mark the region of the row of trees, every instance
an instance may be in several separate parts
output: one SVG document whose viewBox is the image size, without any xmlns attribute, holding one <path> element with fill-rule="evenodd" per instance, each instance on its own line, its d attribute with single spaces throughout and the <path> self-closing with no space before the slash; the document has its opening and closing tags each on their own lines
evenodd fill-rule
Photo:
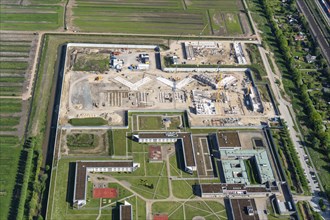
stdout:
<svg viewBox="0 0 330 220">
<path fill-rule="evenodd" d="M 289 132 L 285 124 L 284 123 L 284 127 L 281 132 L 281 140 L 283 147 L 283 148 L 290 159 L 292 168 L 296 178 L 296 179 L 300 180 L 297 182 L 300 182 L 301 186 L 300 186 L 303 190 L 308 191 L 308 184 L 306 178 L 304 174 L 304 170 L 302 168 L 300 161 L 298 157 L 294 146 L 291 139 L 290 140 Z M 298 186 L 293 186 L 296 187 Z"/>
<path fill-rule="evenodd" d="M 16 183 L 13 194 L 11 207 L 9 215 L 9 219 L 35 219 L 39 215 L 39 211 L 41 206 L 40 199 L 42 194 L 45 189 L 45 185 L 47 178 L 47 174 L 39 175 L 41 165 L 42 161 L 42 156 L 41 151 L 35 150 L 36 142 L 34 138 L 28 138 L 25 142 L 20 156 L 18 169 L 16 177 Z"/>
<path fill-rule="evenodd" d="M 19 163 L 18 172 L 17 170 L 16 184 L 14 190 L 14 195 L 12 199 L 12 203 L 9 218 L 18 219 L 23 219 L 25 202 L 27 196 L 28 190 L 28 185 L 31 167 L 33 154 L 31 149 L 27 148 L 23 148 L 21 152 L 21 155 Z M 17 194 L 15 196 L 15 192 L 16 190 Z"/>
<path fill-rule="evenodd" d="M 26 197 L 25 206 L 25 210 L 24 215 L 26 219 L 32 219 L 39 215 L 39 211 L 41 208 L 41 202 L 40 204 L 41 196 L 45 189 L 46 185 L 46 181 L 48 177 L 47 173 L 40 174 L 40 169 L 42 162 L 42 154 L 41 150 L 34 150 L 33 152 L 33 156 L 31 169 L 30 174 L 28 188 L 28 196 Z"/>
<path fill-rule="evenodd" d="M 315 108 L 308 94 L 306 85 L 303 84 L 302 77 L 301 73 L 296 69 L 294 59 L 289 47 L 287 39 L 283 32 L 276 23 L 273 18 L 273 13 L 271 8 L 267 0 L 260 0 L 264 8 L 265 14 L 269 22 L 273 32 L 277 40 L 277 43 L 282 54 L 285 61 L 287 61 L 285 65 L 288 71 L 292 74 L 292 78 L 295 85 L 299 94 L 300 101 L 304 104 L 304 109 L 307 116 L 306 118 L 308 127 L 311 129 L 311 133 L 314 141 L 320 143 L 320 148 L 325 152 L 328 159 L 330 160 L 330 137 L 329 132 L 326 131 L 323 124 L 322 118 L 319 112 Z M 303 25 L 307 25 L 307 24 L 302 21 Z"/>
</svg>

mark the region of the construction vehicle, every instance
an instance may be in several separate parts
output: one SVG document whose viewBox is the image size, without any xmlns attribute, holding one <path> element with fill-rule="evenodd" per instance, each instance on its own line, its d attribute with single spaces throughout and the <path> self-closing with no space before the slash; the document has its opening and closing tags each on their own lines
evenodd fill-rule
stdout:
<svg viewBox="0 0 330 220">
<path fill-rule="evenodd" d="M 94 81 L 100 81 L 104 78 L 102 76 L 99 76 L 95 77 Z"/>
</svg>

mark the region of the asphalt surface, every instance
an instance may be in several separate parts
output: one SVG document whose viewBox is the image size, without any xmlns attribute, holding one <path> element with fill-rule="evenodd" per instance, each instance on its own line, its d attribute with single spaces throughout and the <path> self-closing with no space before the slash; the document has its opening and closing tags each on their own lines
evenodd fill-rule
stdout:
<svg viewBox="0 0 330 220">
<path fill-rule="evenodd" d="M 278 108 L 281 114 L 281 118 L 285 120 L 287 124 L 289 131 L 290 137 L 294 145 L 306 177 L 308 179 L 309 185 L 312 195 L 308 201 L 317 211 L 318 207 L 318 202 L 321 198 L 319 195 L 320 189 L 318 183 L 320 181 L 318 176 L 316 172 L 315 173 L 318 181 L 314 180 L 310 172 L 315 172 L 314 166 L 311 160 L 312 167 L 308 165 L 305 159 L 305 153 L 303 143 L 299 140 L 303 140 L 302 134 L 294 129 L 294 123 L 295 113 L 292 108 L 292 105 L 283 98 L 281 94 L 280 89 L 276 83 L 275 74 L 273 73 L 266 55 L 268 53 L 261 45 L 261 38 L 259 34 L 258 30 L 252 17 L 248 9 L 248 16 L 250 17 L 251 23 L 256 33 L 256 36 L 259 43 L 258 48 L 270 82 L 270 86 L 273 91 L 275 97 L 278 102 Z M 311 28 L 316 34 L 319 33 L 319 37 L 316 39 L 321 42 L 320 44 L 321 50 L 326 52 L 324 54 L 329 64 L 330 58 L 330 49 L 320 30 L 305 3 L 303 0 L 297 0 L 298 5 L 304 13 L 309 15 L 309 17 L 306 16 L 308 21 L 308 23 L 310 19 L 313 23 L 309 23 Z M 330 212 L 329 208 L 326 212 L 321 212 L 321 214 L 324 219 L 330 219 Z M 329 202 L 324 200 L 326 205 L 329 207 Z M 308 151 L 307 150 L 308 158 L 310 158 Z M 247 6 L 244 0 L 243 3 Z"/>
<path fill-rule="evenodd" d="M 312 14 L 304 0 L 297 0 L 298 9 L 300 9 L 305 16 L 306 20 L 307 19 L 309 26 L 321 49 L 326 60 L 327 60 L 328 64 L 330 64 L 330 47 L 321 31 L 314 18 Z"/>
<path fill-rule="evenodd" d="M 290 116 L 296 117 L 292 107 L 291 103 L 287 102 L 282 96 L 279 88 L 275 82 L 275 78 L 269 63 L 266 54 L 268 53 L 260 44 L 258 47 L 265 67 L 269 81 L 270 81 L 270 85 L 279 104 L 278 108 L 281 114 L 281 118 L 285 120 L 287 124 L 289 131 L 290 137 L 294 145 L 301 163 L 302 167 L 309 182 L 309 186 L 313 195 L 312 199 L 308 201 L 310 201 L 313 207 L 317 208 L 318 201 L 322 197 L 319 197 L 320 188 L 318 182 L 320 181 L 315 181 L 310 173 L 315 171 L 313 167 L 309 166 L 307 163 L 304 148 L 300 140 L 303 140 L 301 133 L 294 130 L 295 126 L 294 119 Z M 330 219 L 330 212 L 329 210 L 326 212 L 322 212 L 322 216 L 326 219 Z M 317 174 L 314 178 L 318 179 Z M 326 200 L 325 202 L 327 205 L 328 203 Z"/>
</svg>

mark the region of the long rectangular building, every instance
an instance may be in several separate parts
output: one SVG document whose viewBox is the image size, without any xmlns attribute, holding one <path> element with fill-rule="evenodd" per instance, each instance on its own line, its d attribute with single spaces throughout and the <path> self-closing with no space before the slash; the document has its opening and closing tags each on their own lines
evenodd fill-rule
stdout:
<svg viewBox="0 0 330 220">
<path fill-rule="evenodd" d="M 258 220 L 260 219 L 258 213 L 257 207 L 254 199 L 229 199 L 225 201 L 228 217 L 229 220 Z"/>
<path fill-rule="evenodd" d="M 126 202 L 122 205 L 120 205 L 119 210 L 119 220 L 132 220 L 133 218 L 133 214 L 132 205 L 129 203 L 125 201 Z"/>
<path fill-rule="evenodd" d="M 133 172 L 138 166 L 138 164 L 134 164 L 133 161 L 116 161 L 76 161 L 75 173 L 74 194 L 73 201 L 74 205 L 78 208 L 82 207 L 82 206 L 86 205 L 87 178 L 87 173 L 90 172 Z"/>
<path fill-rule="evenodd" d="M 140 143 L 173 143 L 177 142 L 182 148 L 185 167 L 185 170 L 190 173 L 197 170 L 195 158 L 194 149 L 192 138 L 192 134 L 190 133 L 181 133 L 171 132 L 153 133 L 149 132 L 151 133 L 138 133 L 140 134 L 134 136 L 138 141 Z"/>
<path fill-rule="evenodd" d="M 272 182 L 274 183 L 269 183 L 265 185 L 260 185 L 248 186 L 244 184 L 237 184 L 215 183 L 210 183 L 200 184 L 201 196 L 201 197 L 206 198 L 221 197 L 232 196 L 236 196 L 246 197 L 251 195 L 256 196 L 263 197 L 268 195 L 266 194 L 278 194 L 279 192 L 278 186 L 277 186 L 276 182 Z"/>
</svg>

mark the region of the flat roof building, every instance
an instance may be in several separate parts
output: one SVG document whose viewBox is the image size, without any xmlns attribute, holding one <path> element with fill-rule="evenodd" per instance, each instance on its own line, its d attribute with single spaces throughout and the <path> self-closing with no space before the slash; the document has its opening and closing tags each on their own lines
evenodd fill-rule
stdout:
<svg viewBox="0 0 330 220">
<path fill-rule="evenodd" d="M 228 215 L 228 219 L 231 220 L 258 220 L 260 219 L 258 213 L 254 199 L 230 199 L 226 200 L 226 207 Z"/>
<path fill-rule="evenodd" d="M 87 176 L 88 172 L 133 172 L 139 165 L 127 160 L 123 161 L 117 160 L 119 161 L 77 161 L 75 169 L 75 178 L 74 189 L 73 202 L 76 207 L 80 208 L 87 204 L 86 203 L 87 180 Z"/>
<path fill-rule="evenodd" d="M 132 220 L 133 218 L 133 214 L 132 205 L 129 203 L 125 201 L 126 202 L 122 205 L 120 205 L 119 210 L 119 220 Z"/>
<path fill-rule="evenodd" d="M 250 184 L 246 169 L 243 159 L 238 159 L 236 160 L 221 160 L 222 167 L 225 180 L 226 183 L 237 183 Z"/>
<path fill-rule="evenodd" d="M 159 133 L 146 133 L 144 132 L 134 136 L 138 141 L 140 143 L 175 143 L 179 144 L 182 148 L 185 167 L 186 172 L 192 173 L 192 172 L 197 170 L 193 144 L 192 137 L 191 133 L 185 133 L 169 132 L 163 133 L 165 132 Z"/>
<path fill-rule="evenodd" d="M 260 185 L 248 186 L 244 184 L 238 184 L 216 183 L 210 183 L 200 184 L 201 196 L 201 197 L 206 198 L 222 197 L 231 196 L 235 196 L 235 197 L 239 196 L 244 197 L 249 196 L 251 195 L 260 197 L 264 197 L 271 193 L 274 194 L 278 194 L 279 192 L 276 182 L 271 183 L 273 184 Z"/>
<path fill-rule="evenodd" d="M 162 162 L 162 150 L 161 146 L 149 146 L 149 162 Z"/>
<path fill-rule="evenodd" d="M 275 179 L 273 172 L 266 150 L 259 149 L 257 150 L 220 150 L 220 155 L 223 174 L 226 183 L 243 183 L 250 184 L 249 179 L 248 181 L 244 160 L 250 160 L 257 169 L 253 169 L 257 174 L 258 178 L 258 182 L 262 184 L 268 181 L 274 181 Z"/>
<path fill-rule="evenodd" d="M 211 138 L 215 139 L 214 141 L 217 146 L 218 149 L 241 149 L 241 144 L 238 132 L 234 132 L 230 131 L 231 132 L 223 131 L 218 131 L 218 132 L 213 134 Z"/>
</svg>

